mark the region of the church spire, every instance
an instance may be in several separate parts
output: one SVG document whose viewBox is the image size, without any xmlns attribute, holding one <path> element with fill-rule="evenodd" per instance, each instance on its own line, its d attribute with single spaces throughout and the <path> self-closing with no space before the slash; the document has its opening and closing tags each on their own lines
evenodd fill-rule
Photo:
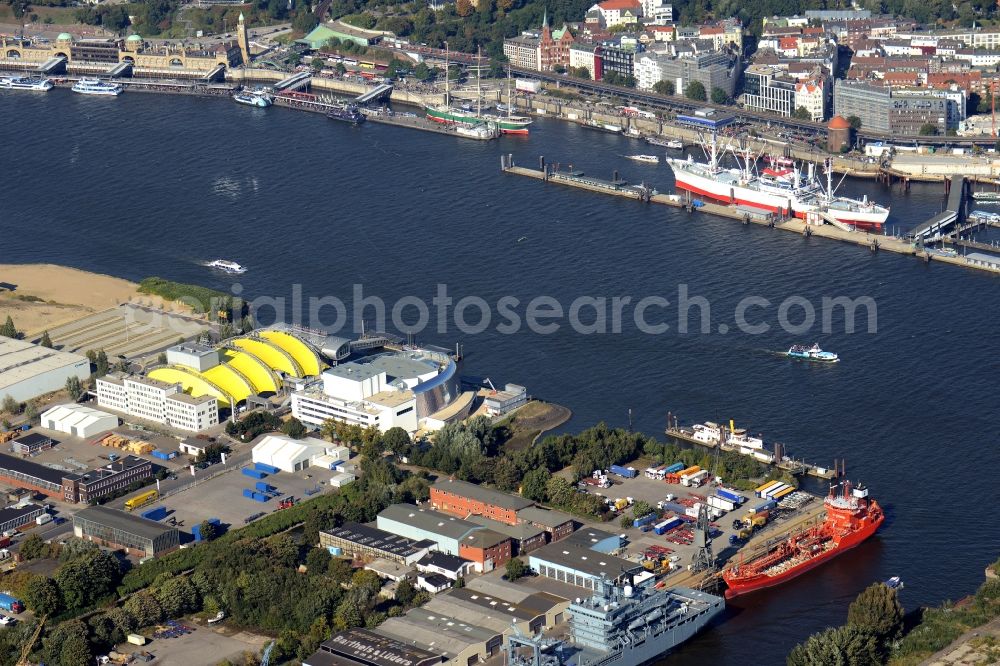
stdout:
<svg viewBox="0 0 1000 666">
<path fill-rule="evenodd" d="M 543 22 L 542 27 L 544 28 L 548 27 L 547 12 L 547 7 L 546 7 L 543 13 Z"/>
</svg>

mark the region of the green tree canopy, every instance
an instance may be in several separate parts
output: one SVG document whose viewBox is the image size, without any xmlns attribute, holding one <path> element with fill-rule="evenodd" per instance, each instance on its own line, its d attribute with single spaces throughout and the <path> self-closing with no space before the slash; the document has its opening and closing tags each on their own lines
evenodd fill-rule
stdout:
<svg viewBox="0 0 1000 666">
<path fill-rule="evenodd" d="M 8 314 L 4 323 L 0 328 L 0 336 L 11 338 L 19 338 L 19 333 L 15 326 L 11 316 Z"/>
<path fill-rule="evenodd" d="M 861 129 L 862 125 L 862 121 L 858 116 L 854 115 L 849 115 L 846 119 L 852 129 L 856 131 Z"/>
<path fill-rule="evenodd" d="M 696 101 L 707 101 L 706 91 L 704 85 L 699 81 L 690 81 L 686 87 L 684 93 L 687 98 Z"/>
<path fill-rule="evenodd" d="M 39 343 L 42 347 L 53 348 L 53 343 L 51 339 L 48 330 L 44 331 Z"/>
<path fill-rule="evenodd" d="M 307 434 L 307 430 L 300 420 L 293 416 L 284 422 L 280 429 L 282 433 L 294 439 L 301 439 Z"/>
<path fill-rule="evenodd" d="M 517 558 L 513 558 L 508 560 L 505 566 L 505 570 L 506 576 L 509 581 L 515 581 L 523 577 L 529 573 L 529 567 L 521 560 Z"/>
<path fill-rule="evenodd" d="M 24 591 L 25 603 L 29 609 L 37 615 L 51 615 L 60 609 L 62 601 L 59 588 L 55 581 L 47 576 L 35 576 L 27 584 Z"/>
<path fill-rule="evenodd" d="M 521 494 L 526 498 L 538 502 L 544 502 L 547 498 L 547 485 L 551 475 L 547 469 L 543 468 L 538 468 L 530 471 L 524 476 L 523 482 L 521 488 Z"/>
<path fill-rule="evenodd" d="M 402 428 L 397 426 L 389 429 L 382 436 L 382 443 L 385 450 L 389 450 L 398 455 L 403 453 L 408 450 L 411 445 L 411 440 L 409 434 Z"/>
<path fill-rule="evenodd" d="M 148 590 L 141 590 L 132 596 L 123 604 L 123 608 L 133 619 L 136 627 L 147 627 L 155 624 L 161 620 L 163 616 L 162 608 L 159 602 L 152 592 Z"/>
<path fill-rule="evenodd" d="M 797 119 L 806 121 L 811 120 L 811 116 L 808 110 L 804 106 L 799 106 L 793 111 L 792 117 Z"/>
<path fill-rule="evenodd" d="M 66 379 L 65 388 L 72 400 L 77 401 L 83 393 L 83 388 L 79 378 L 74 375 Z"/>
<path fill-rule="evenodd" d="M 871 585 L 862 592 L 849 607 L 847 623 L 859 629 L 872 631 L 883 644 L 891 643 L 902 635 L 904 611 L 898 599 L 897 591 L 880 582 Z"/>
<path fill-rule="evenodd" d="M 657 93 L 663 95 L 675 95 L 676 89 L 674 82 L 669 80 L 662 80 L 654 83 L 653 90 Z"/>
<path fill-rule="evenodd" d="M 102 377 L 108 374 L 110 366 L 107 355 L 103 349 L 97 352 L 95 363 L 96 368 L 95 373 L 98 377 Z"/>
<path fill-rule="evenodd" d="M 859 629 L 853 626 L 835 627 L 810 636 L 805 643 L 796 646 L 787 657 L 787 666 L 875 666 L 884 662 L 880 654 L 877 639 L 873 633 Z"/>
<path fill-rule="evenodd" d="M 726 91 L 718 87 L 713 87 L 711 92 L 711 96 L 712 102 L 721 105 L 729 103 L 729 96 Z"/>
<path fill-rule="evenodd" d="M 933 136 L 938 134 L 938 129 L 936 125 L 928 122 L 923 124 L 919 129 L 919 135 L 924 136 Z"/>
</svg>

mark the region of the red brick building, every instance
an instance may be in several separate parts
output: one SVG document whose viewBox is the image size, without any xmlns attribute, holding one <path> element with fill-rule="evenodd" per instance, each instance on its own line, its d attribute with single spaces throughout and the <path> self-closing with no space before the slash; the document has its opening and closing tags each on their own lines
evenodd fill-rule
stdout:
<svg viewBox="0 0 1000 666">
<path fill-rule="evenodd" d="M 449 479 L 435 484 L 430 488 L 430 502 L 435 509 L 463 518 L 472 515 L 480 515 L 510 525 L 518 524 L 517 512 L 522 509 L 533 506 L 533 502 L 524 499 L 518 496 L 479 486 L 465 481 Z"/>
<path fill-rule="evenodd" d="M 573 36 L 565 25 L 561 30 L 551 31 L 547 21 L 547 15 L 544 19 L 539 42 L 541 71 L 552 71 L 557 67 L 568 67 L 570 62 L 569 50 L 574 40 Z"/>
<path fill-rule="evenodd" d="M 512 542 L 509 537 L 489 529 L 484 529 L 471 532 L 461 540 L 459 547 L 459 557 L 473 562 L 478 571 L 487 572 L 505 565 L 512 557 Z"/>
</svg>

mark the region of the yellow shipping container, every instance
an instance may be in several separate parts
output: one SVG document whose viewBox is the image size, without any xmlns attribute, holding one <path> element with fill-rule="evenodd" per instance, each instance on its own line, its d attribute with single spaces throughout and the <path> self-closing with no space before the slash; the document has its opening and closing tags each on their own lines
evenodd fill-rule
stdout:
<svg viewBox="0 0 1000 666">
<path fill-rule="evenodd" d="M 772 495 L 771 499 L 777 500 L 796 491 L 796 487 L 790 486 Z"/>
<path fill-rule="evenodd" d="M 769 481 L 758 487 L 755 490 L 756 493 L 760 493 L 763 491 L 765 491 L 775 485 L 779 484 L 779 481 L 773 480 L 775 481 Z"/>
</svg>

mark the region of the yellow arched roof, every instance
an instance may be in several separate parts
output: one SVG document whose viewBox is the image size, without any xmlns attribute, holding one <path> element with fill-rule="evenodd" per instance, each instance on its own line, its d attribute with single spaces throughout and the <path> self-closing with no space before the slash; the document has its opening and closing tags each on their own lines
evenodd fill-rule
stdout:
<svg viewBox="0 0 1000 666">
<path fill-rule="evenodd" d="M 224 361 L 237 370 L 250 380 L 256 393 L 278 392 L 280 385 L 266 364 L 255 356 L 247 353 L 230 350 L 224 350 Z"/>
<path fill-rule="evenodd" d="M 251 395 L 256 393 L 252 385 L 245 379 L 234 369 L 224 364 L 219 364 L 207 370 L 200 374 L 210 382 L 218 386 L 234 398 L 237 402 L 241 402 Z"/>
<path fill-rule="evenodd" d="M 320 361 L 316 353 L 300 340 L 294 336 L 280 331 L 263 331 L 261 336 L 284 350 L 293 357 L 302 369 L 306 376 L 318 376 L 321 370 Z"/>
<path fill-rule="evenodd" d="M 233 345 L 257 357 L 272 369 L 297 377 L 303 377 L 302 371 L 298 364 L 290 354 L 271 342 L 247 338 L 239 338 L 232 341 Z"/>
<path fill-rule="evenodd" d="M 215 396 L 220 406 L 231 406 L 229 398 L 220 387 L 212 383 L 193 371 L 189 372 L 177 367 L 170 366 L 155 369 L 149 372 L 148 377 L 171 384 L 180 383 L 185 391 L 194 396 L 211 395 Z"/>
</svg>

